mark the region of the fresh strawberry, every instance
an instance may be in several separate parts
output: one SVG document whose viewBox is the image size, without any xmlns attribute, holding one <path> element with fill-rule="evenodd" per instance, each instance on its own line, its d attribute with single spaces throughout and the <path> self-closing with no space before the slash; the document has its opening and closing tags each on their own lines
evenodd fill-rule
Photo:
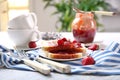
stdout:
<svg viewBox="0 0 120 80">
<path fill-rule="evenodd" d="M 57 41 L 58 45 L 61 46 L 59 45 L 64 45 L 64 40 L 61 39 Z"/>
<path fill-rule="evenodd" d="M 67 41 L 67 39 L 66 38 L 62 38 L 63 41 Z"/>
<path fill-rule="evenodd" d="M 71 44 L 72 43 L 68 40 L 69 41 L 64 41 L 64 45 L 66 46 L 70 46 Z"/>
<path fill-rule="evenodd" d="M 74 45 L 77 49 L 78 48 L 82 47 L 81 43 L 74 43 Z"/>
<path fill-rule="evenodd" d="M 35 41 L 30 41 L 28 45 L 30 49 L 31 48 L 36 48 L 37 46 Z"/>
<path fill-rule="evenodd" d="M 77 41 L 75 40 L 71 43 L 77 43 Z"/>
<path fill-rule="evenodd" d="M 89 46 L 88 49 L 93 50 L 94 51 L 99 49 L 99 45 L 97 44 L 93 44 Z"/>
<path fill-rule="evenodd" d="M 64 45 L 64 41 L 65 42 L 68 40 L 65 38 L 61 38 L 63 39 L 60 39 L 57 41 L 58 45 Z"/>
<path fill-rule="evenodd" d="M 82 59 L 82 65 L 91 65 L 95 64 L 95 60 L 90 56 L 86 56 L 88 57 Z"/>
</svg>

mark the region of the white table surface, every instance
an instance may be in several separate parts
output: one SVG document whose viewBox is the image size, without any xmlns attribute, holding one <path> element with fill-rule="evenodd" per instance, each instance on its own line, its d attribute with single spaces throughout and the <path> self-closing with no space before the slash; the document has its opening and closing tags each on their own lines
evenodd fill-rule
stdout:
<svg viewBox="0 0 120 80">
<path fill-rule="evenodd" d="M 0 71 L 0 80 L 120 80 L 120 75 L 103 76 L 85 75 L 70 75 L 55 73 L 52 72 L 50 76 L 46 76 L 41 74 L 37 72 L 27 71 L 17 70 L 9 69 L 1 68 Z M 116 41 L 120 43 L 120 33 L 97 33 L 95 38 L 95 42 L 98 41 L 103 41 L 103 44 L 106 45 L 113 41 Z M 11 41 L 10 41 L 8 36 L 6 32 L 0 32 L 0 44 L 5 45 L 9 47 L 11 46 Z M 69 38 L 73 38 L 72 34 L 70 33 L 63 33 L 64 36 Z"/>
</svg>

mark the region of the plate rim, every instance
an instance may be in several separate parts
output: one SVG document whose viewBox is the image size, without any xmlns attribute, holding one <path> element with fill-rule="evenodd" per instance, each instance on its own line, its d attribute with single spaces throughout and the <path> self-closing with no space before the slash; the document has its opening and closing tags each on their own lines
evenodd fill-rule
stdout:
<svg viewBox="0 0 120 80">
<path fill-rule="evenodd" d="M 35 48 L 23 47 L 18 47 L 14 46 L 19 50 L 31 50 L 40 49 L 42 47 L 39 46 Z M 13 48 L 14 50 L 14 47 Z"/>
</svg>

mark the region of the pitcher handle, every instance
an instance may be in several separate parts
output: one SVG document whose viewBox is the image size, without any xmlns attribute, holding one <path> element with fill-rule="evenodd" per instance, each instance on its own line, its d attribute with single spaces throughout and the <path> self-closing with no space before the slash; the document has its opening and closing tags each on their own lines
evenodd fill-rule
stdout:
<svg viewBox="0 0 120 80">
<path fill-rule="evenodd" d="M 30 15 L 32 16 L 34 23 L 34 28 L 37 24 L 37 18 L 35 13 L 31 12 Z"/>
<path fill-rule="evenodd" d="M 33 33 L 31 41 L 32 40 L 36 42 L 40 40 L 40 32 L 38 30 L 34 30 Z M 36 35 L 35 36 L 35 34 L 36 34 Z"/>
</svg>

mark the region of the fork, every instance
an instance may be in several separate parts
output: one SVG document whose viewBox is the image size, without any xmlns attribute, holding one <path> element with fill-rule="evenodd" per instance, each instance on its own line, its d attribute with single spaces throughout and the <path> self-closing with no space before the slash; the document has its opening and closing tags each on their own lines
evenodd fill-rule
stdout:
<svg viewBox="0 0 120 80">
<path fill-rule="evenodd" d="M 31 67 L 37 71 L 43 74 L 48 75 L 50 74 L 50 70 L 51 70 L 48 66 L 43 64 L 36 61 L 29 60 L 28 56 L 25 52 L 24 50 L 19 50 L 15 47 L 13 48 L 17 51 L 16 55 L 17 53 L 17 56 L 14 56 L 14 53 L 11 53 L 13 57 L 15 57 L 22 60 L 24 63 L 25 64 Z"/>
<path fill-rule="evenodd" d="M 61 63 L 54 61 L 43 58 L 38 55 L 37 56 L 36 58 L 35 56 L 35 60 L 41 63 L 49 65 L 51 68 L 52 69 L 58 71 L 56 72 L 65 73 L 70 73 L 71 71 L 71 67 L 69 65 Z M 21 53 L 23 54 L 21 55 L 27 55 L 28 53 L 23 50 Z"/>
</svg>

